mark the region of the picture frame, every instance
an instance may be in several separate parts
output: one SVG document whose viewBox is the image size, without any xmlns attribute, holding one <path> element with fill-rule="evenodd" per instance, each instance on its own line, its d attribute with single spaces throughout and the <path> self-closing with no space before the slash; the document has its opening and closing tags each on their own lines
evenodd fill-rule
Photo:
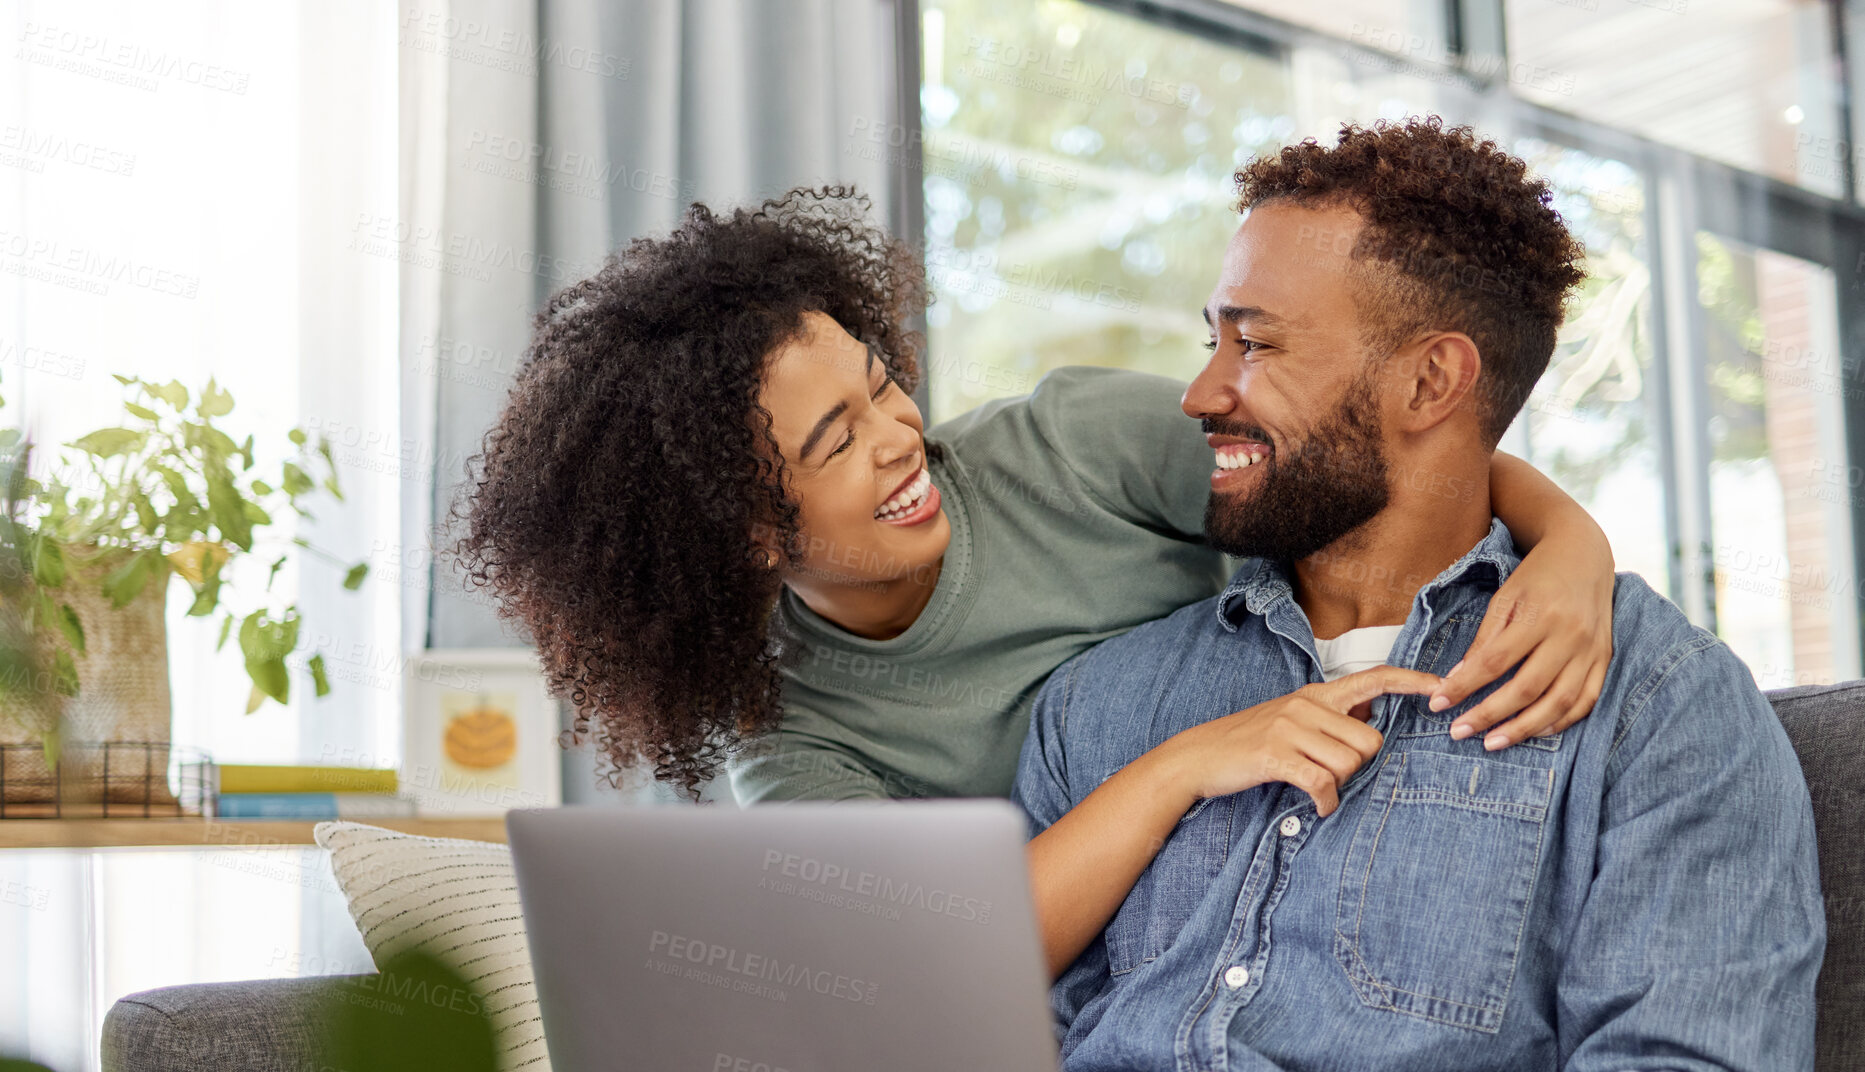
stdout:
<svg viewBox="0 0 1865 1072">
<path fill-rule="evenodd" d="M 475 817 L 499 816 L 514 808 L 553 807 L 561 804 L 560 714 L 557 700 L 549 694 L 535 651 L 524 647 L 493 649 L 429 649 L 408 658 L 405 670 L 401 792 L 415 800 L 419 814 L 426 816 Z"/>
</svg>

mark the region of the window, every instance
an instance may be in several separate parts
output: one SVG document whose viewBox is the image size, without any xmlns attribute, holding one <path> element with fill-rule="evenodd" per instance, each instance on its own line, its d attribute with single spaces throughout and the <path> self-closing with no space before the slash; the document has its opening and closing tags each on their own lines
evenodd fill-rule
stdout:
<svg viewBox="0 0 1865 1072">
<path fill-rule="evenodd" d="M 1474 126 L 1527 160 L 1554 188 L 1554 204 L 1587 248 L 1589 276 L 1574 299 L 1548 371 L 1501 444 L 1549 473 L 1607 529 L 1620 568 L 1636 572 L 1729 642 L 1765 687 L 1859 676 L 1857 526 L 1865 507 L 1846 449 L 1848 419 L 1865 419 L 1865 400 L 1841 389 L 1841 372 L 1865 360 L 1839 340 L 1865 338 L 1852 263 L 1865 233 L 1846 198 L 1835 40 L 1858 41 L 1855 10 L 1801 0 L 1502 0 L 1493 5 L 1297 4 L 1274 0 L 1168 3 L 1147 19 L 1099 4 L 1056 2 L 1009 11 L 981 0 L 925 0 L 922 92 L 927 260 L 935 301 L 928 315 L 931 419 L 945 420 L 987 399 L 1029 391 L 1048 369 L 1068 364 L 1115 365 L 1189 378 L 1203 365 L 1201 307 L 1233 227 L 1231 171 L 1248 158 L 1309 136 L 1330 142 L 1340 124 L 1427 113 Z"/>
<path fill-rule="evenodd" d="M 1404 0 L 1333 0 L 1327 3 L 1315 3 L 1310 0 L 1222 0 L 1241 9 L 1255 11 L 1294 25 L 1307 27 L 1336 38 L 1401 55 L 1420 55 L 1442 62 L 1448 58 L 1445 5 Z"/>
<path fill-rule="evenodd" d="M 1588 276 L 1573 299 L 1550 365 L 1500 447 L 1535 463 L 1585 506 L 1608 533 L 1619 569 L 1640 573 L 1662 591 L 1668 583 L 1664 477 L 1660 446 L 1667 424 L 1653 370 L 1655 347 L 1650 323 L 1652 278 L 1645 227 L 1645 178 L 1624 163 L 1537 138 L 1522 138 L 1512 149 L 1555 188 L 1554 206 L 1587 249 Z"/>
<path fill-rule="evenodd" d="M 390 8 L 197 4 L 178 9 L 127 3 L 100 5 L 21 4 L 9 18 L 15 59 L 0 94 L 0 275 L 0 420 L 25 426 L 35 442 L 35 472 L 48 473 L 58 444 L 121 420 L 123 395 L 113 372 L 199 389 L 211 375 L 234 396 L 235 410 L 219 422 L 238 440 L 252 433 L 262 466 L 276 468 L 294 424 L 331 431 L 347 502 L 324 501 L 313 523 L 283 524 L 268 538 L 277 549 L 234 564 L 222 604 L 240 612 L 298 602 L 304 616 L 289 709 L 272 702 L 245 716 L 249 686 L 235 642 L 216 653 L 219 619 L 183 616 L 191 596 L 183 581 L 170 583 L 168 623 L 174 740 L 228 760 L 279 762 L 318 758 L 326 743 L 395 759 L 399 734 L 399 671 L 359 666 L 357 652 L 398 654 L 398 588 L 372 580 L 356 592 L 341 591 L 343 568 L 396 541 L 400 473 L 359 462 L 361 439 L 397 441 L 396 260 L 362 253 L 350 245 L 359 217 L 395 218 L 396 114 L 395 14 Z M 334 692 L 314 699 L 302 663 L 317 650 L 326 655 Z M 296 553 L 291 537 L 303 536 L 344 563 Z M 268 562 L 288 550 L 292 559 L 266 592 Z"/>
<path fill-rule="evenodd" d="M 1846 649 L 1857 647 L 1857 593 L 1845 566 L 1849 527 L 1838 485 L 1825 479 L 1835 460 L 1844 457 L 1833 274 L 1793 256 L 1698 232 L 1698 299 L 1707 316 L 1711 508 L 1717 630 L 1766 687 L 1833 681 Z"/>
<path fill-rule="evenodd" d="M 1549 107 L 1636 132 L 1694 153 L 1832 196 L 1844 196 L 1845 135 L 1840 131 L 1829 3 L 1802 0 L 1506 0 L 1506 30 L 1512 65 L 1537 76 L 1512 79 L 1521 95 Z"/>
<path fill-rule="evenodd" d="M 93 4 L 17 3 L 4 19 L 11 59 L 0 92 L 0 418 L 32 435 L 36 475 L 47 475 L 57 444 L 120 422 L 123 396 L 113 372 L 199 389 L 210 376 L 234 396 L 235 410 L 217 422 L 238 440 L 252 433 L 261 466 L 275 469 L 292 425 L 330 431 L 346 502 L 322 501 L 314 522 L 279 524 L 272 551 L 235 564 L 222 604 L 240 611 L 298 603 L 304 616 L 289 705 L 244 714 L 249 685 L 236 642 L 216 653 L 218 618 L 189 618 L 186 583 L 170 580 L 167 615 L 173 739 L 233 762 L 319 761 L 327 745 L 394 761 L 399 752 L 399 586 L 381 569 L 355 593 L 341 590 L 343 568 L 397 542 L 402 473 L 370 448 L 398 444 L 397 261 L 352 246 L 359 219 L 396 219 L 396 8 L 387 5 Z M 24 895 L 1 916 L 0 1051 L 63 1069 L 96 1068 L 104 1011 L 128 991 L 156 985 L 368 967 L 340 898 L 310 869 L 325 866 L 310 850 L 282 849 L 233 858 L 165 852 L 10 852 L 0 864 L 0 881 Z M 295 535 L 307 538 L 340 561 L 294 554 L 266 592 L 266 568 Z M 332 693 L 314 699 L 302 661 L 320 651 L 329 663 Z M 336 947 L 349 959 L 307 966 L 297 950 Z"/>
<path fill-rule="evenodd" d="M 1071 364 L 1118 365 L 1188 378 L 1201 364 L 1204 330 L 1199 313 L 1234 223 L 1230 174 L 1239 161 L 1280 143 L 1296 131 L 1288 72 L 1275 57 L 1221 45 L 1081 5 L 1008 6 L 973 0 L 938 0 L 926 4 L 923 106 L 927 266 L 935 299 L 928 313 L 931 417 L 943 420 L 990 398 L 1027 392 L 1048 369 Z"/>
</svg>

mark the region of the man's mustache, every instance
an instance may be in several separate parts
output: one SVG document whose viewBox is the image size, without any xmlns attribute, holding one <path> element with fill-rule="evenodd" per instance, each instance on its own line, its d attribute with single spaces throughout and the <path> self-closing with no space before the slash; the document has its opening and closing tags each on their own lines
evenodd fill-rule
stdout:
<svg viewBox="0 0 1865 1072">
<path fill-rule="evenodd" d="M 1209 418 L 1205 418 L 1200 420 L 1202 434 L 1233 436 L 1259 442 L 1274 447 L 1274 442 L 1267 431 L 1260 426 L 1247 421 L 1238 421 Z"/>
</svg>

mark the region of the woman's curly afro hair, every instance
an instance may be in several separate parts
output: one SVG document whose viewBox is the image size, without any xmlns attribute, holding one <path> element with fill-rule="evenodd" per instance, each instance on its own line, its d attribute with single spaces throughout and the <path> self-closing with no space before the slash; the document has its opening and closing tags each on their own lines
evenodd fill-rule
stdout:
<svg viewBox="0 0 1865 1072">
<path fill-rule="evenodd" d="M 500 616 L 529 628 L 551 690 L 576 707 L 570 740 L 595 744 L 611 785 L 641 760 L 652 764 L 654 776 L 694 797 L 740 741 L 773 729 L 780 717 L 780 659 L 767 627 L 781 580 L 753 554 L 753 532 L 777 533 L 791 565 L 803 564 L 797 505 L 786 496 L 781 460 L 759 397 L 768 355 L 801 332 L 804 312 L 819 311 L 883 355 L 890 375 L 910 392 L 917 384 L 918 339 L 903 324 L 925 304 L 924 276 L 912 251 L 867 222 L 868 200 L 848 187 L 797 188 L 760 206 L 718 215 L 696 203 L 666 238 L 636 239 L 592 276 L 553 295 L 540 313 L 504 410 L 468 466 L 465 509 L 456 500 L 448 517 L 466 521 L 466 532 L 452 546 L 472 586 L 493 591 Z"/>
<path fill-rule="evenodd" d="M 1471 336 L 1485 363 L 1477 385 L 1483 427 L 1492 445 L 1507 429 L 1551 359 L 1569 291 L 1584 279 L 1584 249 L 1550 205 L 1552 192 L 1545 182 L 1531 177 L 1526 163 L 1461 125 L 1446 129 L 1438 116 L 1377 122 L 1370 128 L 1347 123 L 1331 148 L 1310 139 L 1257 159 L 1236 171 L 1239 211 L 1267 202 L 1351 206 L 1366 220 L 1350 257 L 1361 264 L 1359 302 L 1370 348 L 1389 353 L 1423 330 L 1455 330 Z"/>
</svg>

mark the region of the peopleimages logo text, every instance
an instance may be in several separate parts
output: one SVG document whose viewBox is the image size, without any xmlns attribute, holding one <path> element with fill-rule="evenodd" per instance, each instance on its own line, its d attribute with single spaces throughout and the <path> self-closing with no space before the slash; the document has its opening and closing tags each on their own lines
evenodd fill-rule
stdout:
<svg viewBox="0 0 1865 1072">
<path fill-rule="evenodd" d="M 899 906 L 920 909 L 973 922 L 989 923 L 992 906 L 990 901 L 960 895 L 914 882 L 902 882 L 867 871 L 854 871 L 842 865 L 772 849 L 765 852 L 763 868 L 803 882 L 858 895 Z"/>
<path fill-rule="evenodd" d="M 650 935 L 648 950 L 672 959 L 785 987 L 801 987 L 816 993 L 860 1004 L 873 1005 L 878 994 L 878 983 L 784 961 L 691 937 L 655 930 Z"/>
</svg>

